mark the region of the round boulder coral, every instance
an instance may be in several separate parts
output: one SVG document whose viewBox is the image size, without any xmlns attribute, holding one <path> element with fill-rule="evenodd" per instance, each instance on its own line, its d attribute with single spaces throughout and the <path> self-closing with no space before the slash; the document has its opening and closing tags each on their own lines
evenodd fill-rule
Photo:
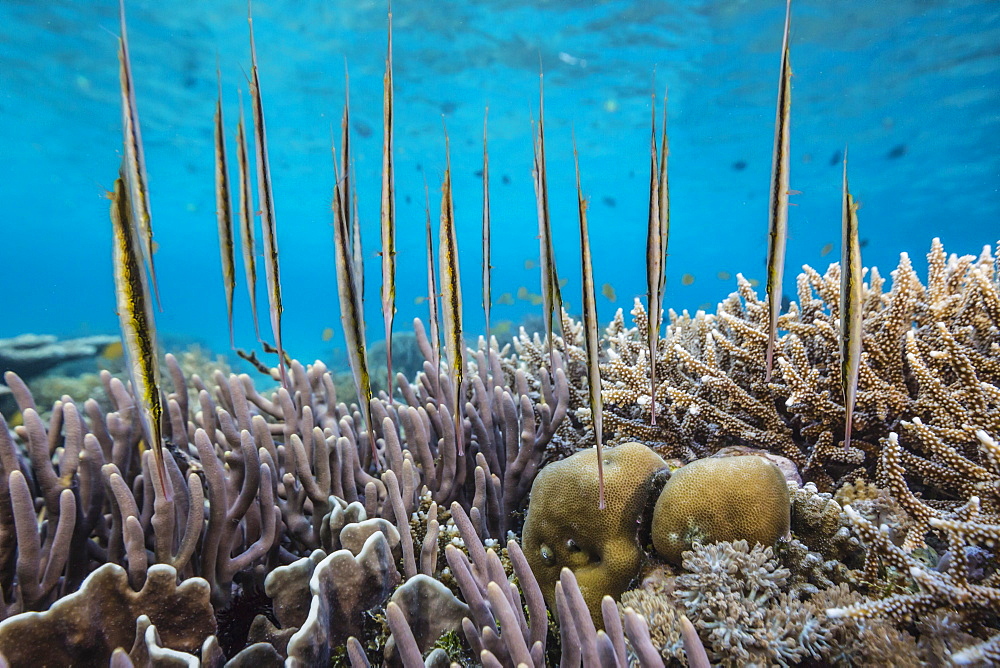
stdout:
<svg viewBox="0 0 1000 668">
<path fill-rule="evenodd" d="M 549 606 L 554 610 L 554 588 L 564 566 L 573 571 L 596 625 L 603 629 L 600 607 L 603 596 L 609 595 L 617 599 L 637 574 L 642 560 L 642 551 L 637 538 L 639 516 L 647 502 L 652 474 L 666 463 L 647 446 L 639 443 L 627 443 L 603 450 L 606 509 L 598 509 L 598 478 L 596 449 L 585 450 L 543 468 L 533 483 L 523 535 L 524 552 Z"/>
<path fill-rule="evenodd" d="M 789 533 L 790 523 L 790 499 L 785 477 L 777 465 L 762 457 L 751 455 L 697 460 L 674 471 L 662 490 L 654 509 L 652 528 L 653 546 L 666 561 L 680 565 L 683 551 L 690 550 L 694 541 L 705 543 L 745 540 L 751 545 L 758 543 L 768 547 Z"/>
</svg>

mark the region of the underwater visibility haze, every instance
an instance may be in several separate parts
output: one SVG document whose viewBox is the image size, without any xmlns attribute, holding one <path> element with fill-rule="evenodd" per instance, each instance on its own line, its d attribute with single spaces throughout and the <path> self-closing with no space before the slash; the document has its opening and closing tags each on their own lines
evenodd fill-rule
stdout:
<svg viewBox="0 0 1000 668">
<path fill-rule="evenodd" d="M 987 0 L 867 2 L 486 0 L 422 2 L 260 0 L 251 7 L 235 0 L 94 2 L 0 0 L 0 288 L 0 666 L 566 667 L 1000 665 L 1000 6 Z"/>
</svg>

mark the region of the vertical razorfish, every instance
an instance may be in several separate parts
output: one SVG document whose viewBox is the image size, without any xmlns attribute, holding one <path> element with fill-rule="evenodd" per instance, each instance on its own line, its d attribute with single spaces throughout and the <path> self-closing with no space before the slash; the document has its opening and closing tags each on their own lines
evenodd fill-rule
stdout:
<svg viewBox="0 0 1000 668">
<path fill-rule="evenodd" d="M 125 16 L 124 0 L 120 0 L 119 5 L 120 32 L 119 45 L 120 81 L 123 122 L 125 167 L 128 178 L 125 183 L 133 190 L 128 200 L 134 208 L 133 219 L 138 221 L 141 244 L 141 255 L 148 270 L 157 305 L 162 310 L 155 269 L 154 248 L 149 199 L 148 183 L 131 67 Z"/>
<path fill-rule="evenodd" d="M 602 447 L 603 433 L 603 411 L 599 362 L 599 345 L 595 295 L 590 244 L 586 212 L 587 203 L 583 196 L 580 180 L 579 162 L 574 139 L 574 158 L 576 173 L 580 231 L 582 278 L 582 295 L 584 330 L 587 359 L 587 372 L 589 391 L 589 401 L 595 435 L 595 444 L 597 452 L 599 492 L 599 509 L 605 509 Z"/>
<path fill-rule="evenodd" d="M 217 68 L 217 73 L 219 93 L 215 113 L 215 169 L 217 220 L 222 270 L 226 301 L 230 342 L 231 348 L 235 346 L 233 323 L 233 301 L 235 289 L 235 255 L 232 210 L 223 118 L 221 73 Z"/>
<path fill-rule="evenodd" d="M 340 180 L 334 188 L 334 200 L 333 204 L 335 257 L 338 291 L 341 315 L 349 361 L 351 367 L 357 393 L 367 423 L 373 461 L 378 468 L 378 460 L 375 435 L 371 413 L 372 392 L 367 360 L 363 314 L 361 310 L 361 301 L 358 295 L 358 278 L 354 272 L 354 262 L 350 242 L 350 233 L 345 215 L 347 208 L 343 200 L 350 195 L 346 192 L 346 181 Z"/>
<path fill-rule="evenodd" d="M 356 195 L 353 191 L 353 179 L 351 175 L 350 144 L 350 110 L 349 77 L 345 65 L 345 104 L 341 127 L 340 187 L 341 193 L 340 203 L 351 257 L 353 282 L 355 286 L 354 294 L 358 313 L 364 313 L 364 271 L 361 233 L 356 207 Z"/>
<path fill-rule="evenodd" d="M 788 230 L 789 163 L 790 139 L 789 128 L 791 94 L 790 87 L 791 72 L 789 54 L 790 6 L 792 0 L 787 0 L 778 90 L 771 181 L 769 193 L 769 236 L 766 266 L 767 275 L 768 329 L 765 382 L 769 382 L 772 374 L 774 355 L 777 343 L 777 320 L 780 310 L 783 274 Z"/>
<path fill-rule="evenodd" d="M 491 272 L 491 232 L 489 186 L 488 147 L 487 138 L 488 106 L 484 114 L 483 139 L 483 168 L 482 172 L 483 184 L 483 223 L 482 234 L 483 252 L 482 281 L 483 303 L 487 348 L 490 344 Z"/>
<path fill-rule="evenodd" d="M 252 188 L 249 167 L 248 150 L 242 101 L 242 96 L 240 93 L 240 114 L 236 134 L 238 170 L 239 172 L 240 230 L 241 250 L 256 339 L 261 341 L 256 296 L 256 248 L 252 199 Z"/>
<path fill-rule="evenodd" d="M 668 149 L 666 125 L 666 97 L 664 101 L 663 131 L 659 162 L 657 158 L 656 117 L 656 104 L 654 95 L 652 105 L 652 113 L 650 153 L 650 192 L 646 258 L 647 284 L 647 341 L 649 357 L 651 400 L 651 424 L 656 425 L 656 355 L 662 318 L 662 304 L 665 291 L 665 265 L 669 228 L 669 200 L 666 165 Z"/>
<path fill-rule="evenodd" d="M 452 406 L 459 456 L 464 455 L 464 431 L 462 415 L 463 400 L 464 348 L 462 321 L 462 302 L 459 272 L 459 261 L 453 203 L 448 140 L 446 132 L 446 166 L 442 190 L 441 213 L 439 232 L 439 266 L 443 275 L 441 281 L 444 324 L 445 350 L 454 388 Z"/>
<path fill-rule="evenodd" d="M 286 371 L 281 329 L 282 305 L 277 237 L 272 189 L 266 142 L 266 133 L 253 30 L 252 15 L 248 12 L 251 54 L 251 84 L 252 112 L 254 123 L 259 205 L 265 256 L 265 271 L 270 309 L 270 319 L 278 357 L 280 378 L 283 386 L 288 388 L 289 384 Z"/>
<path fill-rule="evenodd" d="M 161 485 L 160 492 L 167 501 L 172 496 L 166 484 L 166 473 L 163 457 L 161 424 L 162 414 L 155 326 L 148 282 L 142 260 L 141 246 L 134 219 L 134 203 L 130 201 L 132 188 L 126 185 L 130 173 L 123 162 L 119 177 L 115 183 L 110 214 L 113 227 L 113 258 L 117 308 L 128 368 L 146 442 L 152 447 Z"/>
<path fill-rule="evenodd" d="M 841 375 L 846 414 L 844 449 L 850 446 L 852 430 L 853 412 L 856 400 L 862 345 L 862 331 L 863 323 L 861 311 L 863 285 L 862 280 L 863 273 L 858 232 L 857 205 L 849 192 L 847 176 L 847 151 L 845 147 L 844 160 L 842 206 L 842 231 L 840 324 L 839 337 L 841 360 Z"/>
<path fill-rule="evenodd" d="M 433 381 L 436 387 L 440 371 L 440 335 L 438 301 L 438 289 L 435 270 L 432 229 L 430 207 L 429 192 L 425 176 L 426 223 L 427 267 L 429 323 L 429 335 L 431 342 L 433 358 L 431 361 L 435 374 Z"/>
<path fill-rule="evenodd" d="M 392 368 L 392 328 L 395 311 L 395 269 L 396 265 L 395 230 L 394 176 L 393 165 L 393 86 L 392 63 L 392 14 L 390 9 L 388 16 L 388 43 L 385 72 L 383 82 L 383 146 L 381 210 L 382 274 L 381 298 L 386 338 L 387 377 L 387 393 L 391 402 L 394 386 Z"/>
<path fill-rule="evenodd" d="M 539 231 L 541 280 L 541 284 L 546 333 L 548 337 L 548 347 L 551 355 L 553 344 L 553 313 L 561 318 L 562 304 L 561 294 L 555 264 L 548 204 L 544 138 L 544 99 L 543 74 L 540 73 L 540 101 L 537 133 L 534 139 L 534 154 L 533 175 L 536 197 Z"/>
</svg>

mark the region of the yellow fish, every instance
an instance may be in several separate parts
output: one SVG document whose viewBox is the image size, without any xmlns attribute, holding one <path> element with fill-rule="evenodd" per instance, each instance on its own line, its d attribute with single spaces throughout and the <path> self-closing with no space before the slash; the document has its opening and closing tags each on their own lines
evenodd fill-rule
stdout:
<svg viewBox="0 0 1000 668">
<path fill-rule="evenodd" d="M 333 338 L 334 332 L 332 328 L 326 327 L 322 332 L 322 341 L 327 342 Z"/>
<path fill-rule="evenodd" d="M 535 261 L 530 259 L 526 259 L 524 262 L 524 266 L 525 270 L 531 270 L 537 267 L 537 265 Z"/>
<path fill-rule="evenodd" d="M 721 280 L 730 280 L 731 276 L 732 275 L 728 272 L 724 271 L 720 271 L 717 273 L 717 277 Z"/>
<path fill-rule="evenodd" d="M 499 337 L 504 336 L 511 332 L 513 328 L 513 323 L 509 320 L 504 320 L 497 323 L 492 330 L 492 334 Z"/>
<path fill-rule="evenodd" d="M 423 296 L 416 296 L 413 301 L 414 305 L 419 305 L 423 303 L 427 300 L 427 297 Z"/>
<path fill-rule="evenodd" d="M 603 283 L 601 290 L 603 296 L 613 303 L 615 302 L 617 298 L 615 290 L 610 283 Z"/>
<path fill-rule="evenodd" d="M 115 342 L 105 346 L 101 353 L 101 358 L 108 361 L 112 361 L 120 359 L 124 353 L 124 348 L 121 342 Z"/>
<path fill-rule="evenodd" d="M 529 300 L 529 290 L 524 286 L 520 286 L 517 291 L 517 298 L 523 300 Z"/>
<path fill-rule="evenodd" d="M 821 257 L 824 257 L 830 253 L 833 249 L 833 243 L 828 243 L 821 249 L 820 253 Z"/>
<path fill-rule="evenodd" d="M 503 305 L 512 305 L 515 303 L 514 298 L 511 293 L 507 292 L 501 294 L 497 300 L 497 303 Z"/>
<path fill-rule="evenodd" d="M 695 282 L 695 277 L 689 273 L 684 273 L 681 279 L 682 284 L 686 286 L 691 285 Z"/>
</svg>

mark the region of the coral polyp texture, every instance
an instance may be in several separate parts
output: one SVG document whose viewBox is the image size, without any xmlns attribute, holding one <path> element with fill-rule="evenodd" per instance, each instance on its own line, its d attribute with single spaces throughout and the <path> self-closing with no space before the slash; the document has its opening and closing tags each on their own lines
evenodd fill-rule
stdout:
<svg viewBox="0 0 1000 668">
<path fill-rule="evenodd" d="M 603 451 L 606 508 L 598 508 L 597 450 L 589 448 L 545 467 L 535 479 L 523 532 L 523 545 L 526 556 L 548 602 L 554 602 L 556 584 L 564 567 L 573 571 L 596 624 L 601 625 L 601 601 L 605 594 L 617 598 L 637 575 L 643 556 L 638 536 L 638 520 L 647 502 L 653 474 L 666 466 L 665 462 L 649 448 L 639 443 L 627 443 Z"/>
<path fill-rule="evenodd" d="M 672 473 L 656 501 L 652 521 L 652 541 L 656 552 L 670 563 L 680 564 L 684 552 L 690 550 L 694 542 L 707 543 L 725 541 L 745 540 L 751 545 L 772 546 L 790 530 L 790 500 L 785 478 L 778 466 L 763 457 L 747 455 L 729 457 L 700 459 L 683 466 Z"/>
</svg>

